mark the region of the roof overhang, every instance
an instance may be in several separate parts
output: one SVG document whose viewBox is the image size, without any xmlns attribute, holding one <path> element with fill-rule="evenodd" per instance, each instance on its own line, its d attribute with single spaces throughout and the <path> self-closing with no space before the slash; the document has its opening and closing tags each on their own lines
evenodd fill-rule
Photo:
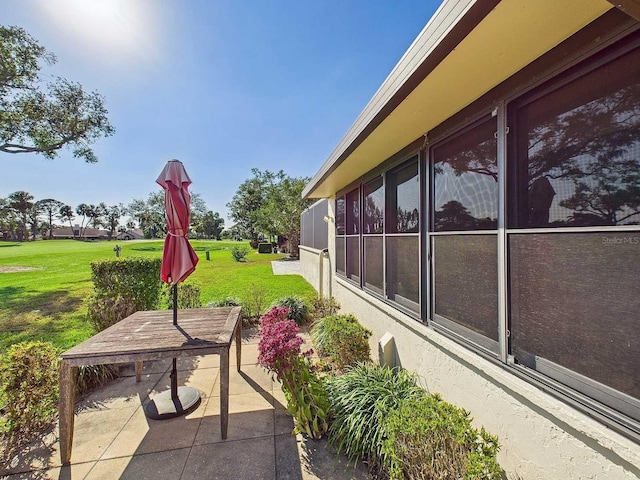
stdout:
<svg viewBox="0 0 640 480">
<path fill-rule="evenodd" d="M 602 15 L 614 6 L 606 0 L 445 0 L 370 101 L 340 142 L 303 191 L 303 197 L 314 198 L 330 197 L 444 121 Z"/>
</svg>

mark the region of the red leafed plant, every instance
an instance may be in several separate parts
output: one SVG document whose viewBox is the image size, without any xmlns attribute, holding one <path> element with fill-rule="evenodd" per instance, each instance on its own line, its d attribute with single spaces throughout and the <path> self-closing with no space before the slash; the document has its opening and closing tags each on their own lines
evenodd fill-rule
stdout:
<svg viewBox="0 0 640 480">
<path fill-rule="evenodd" d="M 305 342 L 298 334 L 300 330 L 294 320 L 287 320 L 289 309 L 285 307 L 272 307 L 261 319 L 261 333 L 262 337 L 259 343 L 258 363 L 265 368 L 275 374 L 281 385 L 287 401 L 287 410 L 296 420 L 296 430 L 302 432 L 314 438 L 320 438 L 326 433 L 328 426 L 327 421 L 328 399 L 323 383 L 312 370 L 308 357 L 314 352 L 310 350 L 302 354 L 300 346 Z"/>
</svg>

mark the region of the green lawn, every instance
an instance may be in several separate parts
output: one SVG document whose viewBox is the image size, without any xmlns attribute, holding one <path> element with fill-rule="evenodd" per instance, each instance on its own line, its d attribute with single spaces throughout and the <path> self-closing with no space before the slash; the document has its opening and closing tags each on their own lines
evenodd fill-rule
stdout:
<svg viewBox="0 0 640 480">
<path fill-rule="evenodd" d="M 116 242 L 81 242 L 70 240 L 18 243 L 0 242 L 0 352 L 12 344 L 24 340 L 46 340 L 65 350 L 94 334 L 86 318 L 86 300 L 93 290 L 90 267 L 92 261 L 116 258 L 113 250 Z M 229 296 L 238 297 L 243 303 L 249 299 L 253 290 L 265 289 L 267 303 L 285 295 L 297 295 L 310 299 L 315 296 L 315 290 L 299 275 L 273 276 L 270 261 L 282 258 L 284 255 L 248 253 L 248 262 L 236 263 L 229 250 L 240 242 L 195 241 L 191 244 L 201 259 L 195 271 L 187 281 L 200 284 L 203 304 Z M 122 247 L 121 257 L 162 256 L 163 241 L 130 241 L 117 243 Z M 31 267 L 35 270 L 2 273 L 3 267 Z M 210 250 L 210 261 L 205 260 L 206 249 Z"/>
</svg>

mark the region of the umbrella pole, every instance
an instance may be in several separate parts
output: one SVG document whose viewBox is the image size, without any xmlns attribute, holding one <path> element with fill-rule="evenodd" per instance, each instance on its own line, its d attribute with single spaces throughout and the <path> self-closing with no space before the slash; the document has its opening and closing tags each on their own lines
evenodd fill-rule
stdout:
<svg viewBox="0 0 640 480">
<path fill-rule="evenodd" d="M 177 325 L 177 284 L 173 284 L 172 288 L 173 298 L 173 326 Z"/>
</svg>

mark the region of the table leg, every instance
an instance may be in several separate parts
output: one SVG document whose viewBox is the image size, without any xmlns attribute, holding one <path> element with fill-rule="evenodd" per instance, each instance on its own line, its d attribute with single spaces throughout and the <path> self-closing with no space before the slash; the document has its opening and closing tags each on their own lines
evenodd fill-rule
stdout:
<svg viewBox="0 0 640 480">
<path fill-rule="evenodd" d="M 59 439 L 61 460 L 62 464 L 67 464 L 70 462 L 73 439 L 75 412 L 75 380 L 77 371 L 77 367 L 73 367 L 66 360 L 61 360 L 60 371 L 59 390 L 60 394 L 59 403 Z"/>
<path fill-rule="evenodd" d="M 223 348 L 220 357 L 220 406 L 221 428 L 221 435 L 223 440 L 226 439 L 227 435 L 229 403 L 229 352 L 230 348 Z"/>
<path fill-rule="evenodd" d="M 236 346 L 237 371 L 240 372 L 241 370 L 241 355 L 242 333 L 242 319 L 240 319 L 237 326 L 236 331 L 236 340 L 235 338 Z"/>
<path fill-rule="evenodd" d="M 142 382 L 141 381 L 141 380 L 143 369 L 143 361 L 136 361 L 135 364 L 135 369 L 136 383 Z"/>
</svg>

